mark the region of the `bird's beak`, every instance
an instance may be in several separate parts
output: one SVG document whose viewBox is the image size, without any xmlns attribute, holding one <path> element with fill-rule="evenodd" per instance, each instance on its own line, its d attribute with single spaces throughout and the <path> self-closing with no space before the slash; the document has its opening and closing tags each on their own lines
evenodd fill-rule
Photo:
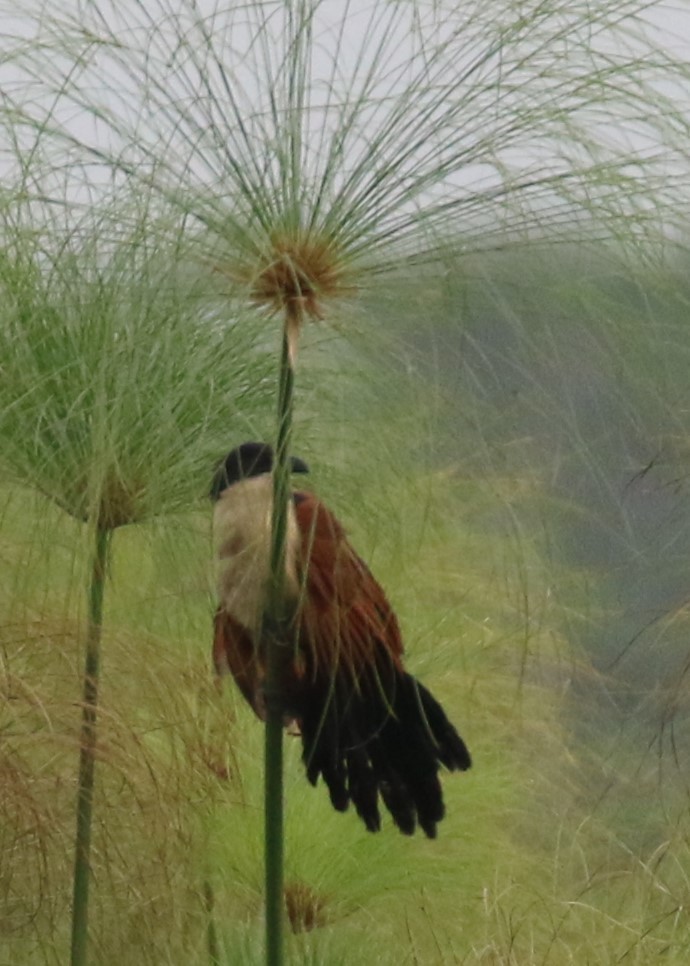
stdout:
<svg viewBox="0 0 690 966">
<path fill-rule="evenodd" d="M 301 473 L 305 474 L 309 473 L 309 468 L 307 464 L 303 460 L 298 457 L 290 457 L 290 467 L 291 473 Z"/>
</svg>

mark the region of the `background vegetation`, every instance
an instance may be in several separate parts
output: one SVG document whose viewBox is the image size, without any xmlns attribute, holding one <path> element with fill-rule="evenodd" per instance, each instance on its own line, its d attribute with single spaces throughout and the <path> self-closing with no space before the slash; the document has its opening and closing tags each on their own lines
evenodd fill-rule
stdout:
<svg viewBox="0 0 690 966">
<path fill-rule="evenodd" d="M 436 273 L 433 306 L 396 284 L 387 296 L 352 307 L 345 338 L 332 330 L 309 329 L 294 449 L 313 463 L 312 484 L 334 505 L 388 590 L 402 618 L 411 667 L 437 691 L 475 751 L 475 769 L 445 782 L 449 813 L 438 842 L 404 839 L 388 826 L 374 838 L 352 816 L 332 814 L 323 791 L 305 784 L 296 746 L 288 746 L 287 885 L 291 962 L 683 963 L 690 941 L 685 900 L 688 886 L 687 795 L 682 763 L 687 752 L 685 434 L 686 285 L 681 266 L 627 276 L 609 263 L 565 250 L 559 255 L 521 251 Z M 261 962 L 261 729 L 229 686 L 219 694 L 210 680 L 208 650 L 212 606 L 208 507 L 190 498 L 187 511 L 117 531 L 106 603 L 104 684 L 97 787 L 92 926 L 95 962 L 207 963 L 209 920 L 213 919 L 220 962 Z M 63 962 L 67 936 L 86 544 L 80 525 L 27 486 L 7 483 L 3 489 L 2 540 L 2 962 Z M 384 380 L 373 378 L 384 350 L 390 360 Z M 190 488 L 201 494 L 206 481 L 200 467 Z M 232 423 L 228 443 L 247 431 Z"/>
</svg>

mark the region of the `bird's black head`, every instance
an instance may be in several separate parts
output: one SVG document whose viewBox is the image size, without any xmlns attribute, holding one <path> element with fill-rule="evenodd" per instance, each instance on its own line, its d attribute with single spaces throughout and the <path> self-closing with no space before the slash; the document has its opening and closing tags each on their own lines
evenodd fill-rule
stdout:
<svg viewBox="0 0 690 966">
<path fill-rule="evenodd" d="M 211 486 L 210 495 L 212 500 L 217 500 L 222 492 L 231 485 L 245 479 L 270 473 L 273 467 L 274 459 L 273 449 L 269 444 L 258 442 L 246 442 L 231 451 L 216 469 Z M 289 461 L 291 473 L 309 473 L 309 468 L 304 461 L 296 457 L 290 457 Z"/>
</svg>

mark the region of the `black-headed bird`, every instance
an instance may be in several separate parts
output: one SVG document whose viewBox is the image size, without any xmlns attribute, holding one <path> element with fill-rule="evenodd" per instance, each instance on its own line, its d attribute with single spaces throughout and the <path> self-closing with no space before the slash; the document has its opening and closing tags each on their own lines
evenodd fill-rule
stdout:
<svg viewBox="0 0 690 966">
<path fill-rule="evenodd" d="M 291 659 L 282 684 L 285 722 L 294 724 L 303 738 L 303 759 L 309 781 L 315 785 L 320 775 L 328 787 L 333 807 L 343 812 L 351 801 L 370 832 L 380 829 L 379 799 L 383 801 L 401 832 L 411 835 L 418 824 L 431 839 L 445 813 L 439 769 L 466 770 L 472 763 L 466 745 L 430 692 L 403 669 L 403 646 L 398 621 L 380 585 L 349 542 L 341 524 L 319 499 L 306 490 L 293 490 L 288 510 L 285 555 L 284 589 Z M 215 472 L 211 492 L 214 505 L 214 537 L 217 549 L 219 606 L 215 618 L 213 657 L 217 673 L 231 673 L 243 695 L 260 718 L 265 719 L 264 689 L 266 662 L 260 627 L 269 577 L 273 486 L 273 450 L 268 444 L 248 442 L 231 451 Z M 292 474 L 308 473 L 308 465 L 294 456 L 289 462 Z"/>
</svg>

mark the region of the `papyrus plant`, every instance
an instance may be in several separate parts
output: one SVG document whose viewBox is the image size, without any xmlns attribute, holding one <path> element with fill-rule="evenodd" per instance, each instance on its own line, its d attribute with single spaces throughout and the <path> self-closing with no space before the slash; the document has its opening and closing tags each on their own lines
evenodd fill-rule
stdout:
<svg viewBox="0 0 690 966">
<path fill-rule="evenodd" d="M 249 419 L 262 379 L 262 355 L 255 352 L 255 328 L 236 317 L 231 325 L 217 314 L 193 265 L 172 242 L 151 248 L 133 207 L 120 211 L 120 235 L 115 238 L 116 212 L 103 224 L 93 217 L 57 230 L 54 217 L 43 219 L 34 204 L 28 213 L 5 220 L 0 258 L 0 469 L 5 480 L 37 491 L 86 527 L 91 545 L 86 624 L 74 875 L 71 962 L 82 963 L 86 960 L 91 836 L 104 595 L 112 537 L 116 529 L 188 509 L 204 493 L 209 469 L 235 421 Z"/>
</svg>

